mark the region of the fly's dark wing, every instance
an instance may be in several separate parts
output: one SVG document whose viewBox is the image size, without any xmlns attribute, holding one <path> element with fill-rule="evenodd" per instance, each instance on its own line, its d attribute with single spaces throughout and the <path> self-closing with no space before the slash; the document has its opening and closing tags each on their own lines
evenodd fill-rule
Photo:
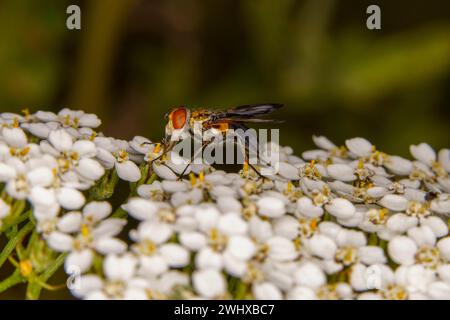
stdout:
<svg viewBox="0 0 450 320">
<path fill-rule="evenodd" d="M 282 123 L 285 121 L 281 120 L 268 119 L 252 118 L 239 118 L 229 117 L 231 118 L 226 118 L 220 119 L 224 121 L 225 121 L 241 123 Z"/>
<path fill-rule="evenodd" d="M 282 104 L 258 104 L 256 105 L 247 105 L 239 106 L 224 112 L 224 118 L 242 118 L 244 119 L 251 118 L 268 114 L 282 107 Z"/>
</svg>

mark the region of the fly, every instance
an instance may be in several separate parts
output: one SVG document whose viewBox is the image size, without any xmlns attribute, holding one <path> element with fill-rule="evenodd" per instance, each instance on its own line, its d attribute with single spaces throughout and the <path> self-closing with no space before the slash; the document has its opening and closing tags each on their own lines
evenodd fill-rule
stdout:
<svg viewBox="0 0 450 320">
<path fill-rule="evenodd" d="M 165 136 L 163 140 L 164 149 L 162 154 L 152 161 L 159 159 L 171 151 L 178 142 L 190 136 L 194 136 L 194 128 L 201 128 L 203 132 L 212 129 L 225 137 L 230 129 L 241 129 L 244 131 L 248 130 L 247 124 L 252 123 L 273 123 L 280 122 L 275 120 L 261 118 L 282 107 L 282 104 L 255 104 L 253 105 L 244 105 L 221 111 L 206 109 L 190 109 L 183 106 L 174 108 L 167 113 L 165 117 L 167 121 L 165 128 Z M 244 142 L 245 162 L 259 175 L 259 171 L 252 165 L 248 162 L 249 146 Z M 196 156 L 194 153 L 189 163 L 180 175 L 182 177 Z M 202 142 L 202 151 L 214 140 L 212 140 Z"/>
</svg>

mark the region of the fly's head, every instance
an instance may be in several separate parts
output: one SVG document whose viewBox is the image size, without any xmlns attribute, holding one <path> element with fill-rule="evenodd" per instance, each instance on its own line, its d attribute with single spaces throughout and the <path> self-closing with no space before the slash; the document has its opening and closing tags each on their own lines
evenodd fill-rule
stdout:
<svg viewBox="0 0 450 320">
<path fill-rule="evenodd" d="M 174 108 L 166 114 L 166 118 L 167 122 L 165 129 L 165 143 L 174 142 L 182 140 L 188 136 L 189 132 L 190 110 L 182 106 Z"/>
</svg>

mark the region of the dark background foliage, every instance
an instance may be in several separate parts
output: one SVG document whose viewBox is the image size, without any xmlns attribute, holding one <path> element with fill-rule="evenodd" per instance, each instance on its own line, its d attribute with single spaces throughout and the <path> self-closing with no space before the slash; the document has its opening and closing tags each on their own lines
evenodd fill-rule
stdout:
<svg viewBox="0 0 450 320">
<path fill-rule="evenodd" d="M 420 1 L 252 0 L 100 0 L 83 1 L 41 0 L 0 1 L 0 111 L 41 110 L 57 110 L 66 107 L 97 113 L 104 121 L 102 129 L 106 134 L 128 139 L 135 135 L 144 135 L 156 140 L 162 137 L 164 124 L 163 115 L 170 106 L 208 107 L 217 108 L 257 102 L 280 102 L 287 105 L 276 117 L 286 120 L 280 127 L 281 144 L 291 145 L 297 153 L 312 147 L 311 134 L 325 134 L 338 143 L 352 136 L 364 136 L 385 152 L 408 155 L 408 144 L 426 141 L 436 148 L 449 147 L 450 92 L 450 2 L 441 0 Z M 70 31 L 65 27 L 66 9 L 69 4 L 79 4 L 82 11 L 82 31 Z M 382 12 L 382 30 L 371 31 L 366 28 L 366 9 L 369 4 L 379 4 Z M 62 297 L 67 295 L 61 292 L 47 293 L 42 297 Z M 2 298 L 17 297 L 10 292 Z"/>
</svg>

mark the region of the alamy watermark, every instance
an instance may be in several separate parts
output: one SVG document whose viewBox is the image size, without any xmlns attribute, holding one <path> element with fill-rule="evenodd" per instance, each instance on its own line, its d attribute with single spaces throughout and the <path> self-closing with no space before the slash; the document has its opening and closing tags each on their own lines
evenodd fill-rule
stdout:
<svg viewBox="0 0 450 320">
<path fill-rule="evenodd" d="M 371 5 L 367 7 L 366 12 L 366 13 L 370 15 L 367 17 L 366 23 L 366 27 L 370 30 L 380 30 L 381 28 L 381 10 L 379 6 L 377 5 Z"/>
<path fill-rule="evenodd" d="M 81 28 L 81 10 L 79 6 L 77 5 L 69 5 L 66 10 L 66 13 L 69 15 L 66 20 L 66 25 L 67 29 L 72 30 L 80 30 Z"/>
<path fill-rule="evenodd" d="M 279 140 L 279 129 L 229 129 L 224 133 L 215 129 L 203 130 L 202 124 L 195 124 L 193 128 L 192 134 L 178 142 L 170 153 L 170 157 L 175 165 L 202 164 L 243 164 L 256 165 L 260 166 L 260 174 L 267 176 L 275 175 L 278 172 L 280 159 Z"/>
</svg>

